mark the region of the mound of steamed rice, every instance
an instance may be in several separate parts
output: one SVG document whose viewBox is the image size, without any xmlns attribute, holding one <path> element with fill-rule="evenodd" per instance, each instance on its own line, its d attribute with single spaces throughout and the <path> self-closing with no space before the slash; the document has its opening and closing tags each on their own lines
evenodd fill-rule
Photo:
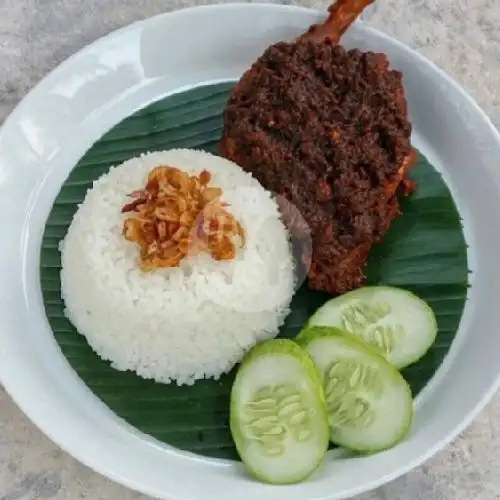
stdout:
<svg viewBox="0 0 500 500">
<path fill-rule="evenodd" d="M 216 378 L 228 371 L 240 360 L 246 351 L 258 342 L 276 336 L 287 315 L 294 290 L 294 265 L 287 231 L 279 216 L 278 208 L 271 196 L 254 178 L 232 162 L 201 151 L 189 150 L 172 150 L 146 154 L 115 167 L 96 181 L 78 210 L 60 247 L 62 260 L 61 283 L 66 315 L 98 355 L 118 370 L 132 370 L 142 377 L 165 383 L 190 384 L 200 378 Z M 185 258 L 179 267 L 146 273 L 140 271 L 137 264 L 138 247 L 122 237 L 123 216 L 120 208 L 131 199 L 126 195 L 144 186 L 148 173 L 153 167 L 169 164 L 192 174 L 207 170 L 213 175 L 211 185 L 223 188 L 222 200 L 230 204 L 229 209 L 246 231 L 246 244 L 232 261 L 215 261 L 208 254 Z"/>
</svg>

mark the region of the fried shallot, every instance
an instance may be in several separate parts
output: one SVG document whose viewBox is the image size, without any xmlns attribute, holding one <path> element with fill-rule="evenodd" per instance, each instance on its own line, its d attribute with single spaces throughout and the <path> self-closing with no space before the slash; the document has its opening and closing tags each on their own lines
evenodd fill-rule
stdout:
<svg viewBox="0 0 500 500">
<path fill-rule="evenodd" d="M 122 212 L 127 215 L 123 222 L 122 235 L 129 241 L 136 243 L 139 247 L 139 268 L 144 271 L 151 271 L 160 268 L 176 267 L 189 254 L 209 253 L 214 260 L 229 260 L 236 257 L 237 246 L 245 246 L 245 232 L 241 225 L 226 208 L 225 203 L 221 202 L 222 190 L 217 187 L 209 186 L 211 175 L 206 169 L 198 175 L 190 175 L 173 166 L 159 166 L 152 169 L 148 176 L 146 186 L 129 194 L 133 200 L 123 206 Z"/>
</svg>

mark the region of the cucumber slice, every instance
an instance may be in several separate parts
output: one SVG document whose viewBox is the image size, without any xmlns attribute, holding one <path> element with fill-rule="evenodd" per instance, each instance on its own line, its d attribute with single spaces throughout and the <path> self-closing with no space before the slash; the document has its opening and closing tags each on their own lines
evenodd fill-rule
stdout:
<svg viewBox="0 0 500 500">
<path fill-rule="evenodd" d="M 364 287 L 350 292 L 328 301 L 314 313 L 308 322 L 308 326 L 326 326 L 338 328 L 366 343 L 384 357 L 394 366 L 399 369 L 405 368 L 423 357 L 435 341 L 437 333 L 437 322 L 434 312 L 427 303 L 412 293 L 398 288 L 386 286 Z"/>
<path fill-rule="evenodd" d="M 243 359 L 232 388 L 230 412 L 230 428 L 238 452 L 249 473 L 261 481 L 273 484 L 287 484 L 299 482 L 307 478 L 318 467 L 327 451 L 329 440 L 329 427 L 321 381 L 313 362 L 304 350 L 289 339 L 274 339 L 256 345 Z"/>
<path fill-rule="evenodd" d="M 376 452 L 391 448 L 401 440 L 409 430 L 413 416 L 412 394 L 408 385 L 400 373 L 382 357 L 364 344 L 336 329 L 324 327 L 312 327 L 301 332 L 296 341 L 305 348 L 315 362 L 322 378 L 331 431 L 331 442 L 355 451 L 364 452 Z"/>
</svg>

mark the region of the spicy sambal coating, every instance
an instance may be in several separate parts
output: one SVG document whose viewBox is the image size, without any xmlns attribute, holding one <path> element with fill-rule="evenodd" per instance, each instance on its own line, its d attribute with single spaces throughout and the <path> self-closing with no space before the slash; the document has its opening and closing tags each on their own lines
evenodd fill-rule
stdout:
<svg viewBox="0 0 500 500">
<path fill-rule="evenodd" d="M 254 175 L 266 189 L 284 197 L 297 207 L 311 231 L 313 256 L 307 279 L 311 288 L 336 293 L 348 291 L 362 284 L 364 267 L 368 254 L 374 243 L 380 241 L 399 211 L 398 195 L 412 187 L 404 177 L 416 158 L 410 140 L 412 127 L 408 120 L 401 73 L 390 68 L 385 54 L 343 49 L 323 26 L 315 27 L 292 43 L 280 42 L 268 48 L 262 56 L 244 75 L 231 94 L 225 111 L 223 135 L 219 146 L 222 155 L 235 162 Z M 333 14 L 346 5 L 346 1 L 341 0 L 329 10 Z M 291 230 L 297 236 L 303 228 L 292 226 Z M 336 25 L 331 16 L 327 22 Z"/>
</svg>

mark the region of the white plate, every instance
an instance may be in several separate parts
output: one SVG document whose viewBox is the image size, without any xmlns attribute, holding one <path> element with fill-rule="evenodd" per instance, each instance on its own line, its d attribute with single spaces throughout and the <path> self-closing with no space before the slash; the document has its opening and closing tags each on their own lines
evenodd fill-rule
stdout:
<svg viewBox="0 0 500 500">
<path fill-rule="evenodd" d="M 466 224 L 471 264 L 474 268 L 473 285 L 458 336 L 447 359 L 419 399 L 412 434 L 396 448 L 373 457 L 337 460 L 329 454 L 324 466 L 310 481 L 295 486 L 271 487 L 249 480 L 238 463 L 199 457 L 170 448 L 132 429 L 102 404 L 78 378 L 60 352 L 45 317 L 39 282 L 39 252 L 44 222 L 61 184 L 88 147 L 113 125 L 145 105 L 168 94 L 203 83 L 237 78 L 271 42 L 292 38 L 326 14 L 301 8 L 258 4 L 240 4 L 189 9 L 149 19 L 109 35 L 81 51 L 44 79 L 24 100 L 5 123 L 0 133 L 0 206 L 2 217 L 2 242 L 0 246 L 0 379 L 19 406 L 48 436 L 83 463 L 125 485 L 163 499 L 188 500 L 234 500 L 238 487 L 238 500 L 301 500 L 345 498 L 375 487 L 401 475 L 431 456 L 467 425 L 496 390 L 500 366 L 497 361 L 500 284 L 497 263 L 500 252 L 500 138 L 482 111 L 457 85 L 424 58 L 390 38 L 361 24 L 353 26 L 342 43 L 387 52 L 393 64 L 404 72 L 406 92 L 415 129 L 414 142 L 444 174 L 453 191 Z"/>
</svg>

